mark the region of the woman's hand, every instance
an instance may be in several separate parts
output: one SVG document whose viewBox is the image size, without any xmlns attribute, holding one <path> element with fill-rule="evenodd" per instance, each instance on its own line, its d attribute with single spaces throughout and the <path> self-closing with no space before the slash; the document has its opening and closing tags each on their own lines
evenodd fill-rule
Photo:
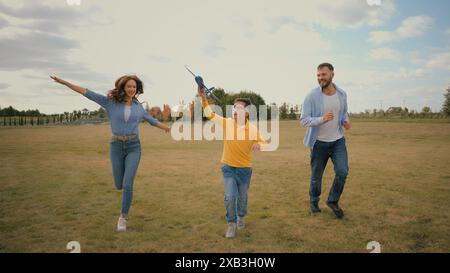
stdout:
<svg viewBox="0 0 450 273">
<path fill-rule="evenodd" d="M 55 76 L 50 76 L 50 78 L 54 80 L 56 82 L 63 85 L 67 85 L 68 82 L 62 79 Z"/>
<path fill-rule="evenodd" d="M 167 126 L 164 124 L 160 122 L 159 122 L 157 126 L 156 127 L 163 130 L 167 133 L 169 133 L 171 129 L 171 127 Z"/>
<path fill-rule="evenodd" d="M 54 80 L 54 81 L 58 83 L 66 86 L 74 91 L 83 95 L 86 93 L 86 88 L 81 87 L 73 84 L 69 82 L 55 76 L 50 76 L 50 78 Z"/>
</svg>

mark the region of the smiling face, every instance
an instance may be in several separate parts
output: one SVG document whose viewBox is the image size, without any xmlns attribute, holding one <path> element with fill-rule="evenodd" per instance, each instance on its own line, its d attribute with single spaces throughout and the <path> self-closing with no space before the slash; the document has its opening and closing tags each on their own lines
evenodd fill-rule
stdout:
<svg viewBox="0 0 450 273">
<path fill-rule="evenodd" d="M 327 88 L 332 82 L 334 76 L 334 72 L 332 71 L 327 67 L 322 67 L 317 69 L 317 78 L 319 85 L 323 88 Z"/>
<path fill-rule="evenodd" d="M 247 105 L 243 102 L 239 101 L 235 103 L 233 107 L 233 117 L 236 121 L 239 115 L 239 117 L 242 116 L 247 117 L 248 114 L 245 108 L 246 106 Z"/>
<path fill-rule="evenodd" d="M 129 99 L 132 99 L 136 94 L 137 84 L 135 80 L 131 79 L 127 81 L 124 88 L 126 94 Z"/>
</svg>

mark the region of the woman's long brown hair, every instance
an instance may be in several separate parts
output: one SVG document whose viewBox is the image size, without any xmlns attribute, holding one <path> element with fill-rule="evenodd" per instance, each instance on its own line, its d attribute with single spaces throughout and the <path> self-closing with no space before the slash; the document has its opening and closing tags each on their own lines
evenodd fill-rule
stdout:
<svg viewBox="0 0 450 273">
<path fill-rule="evenodd" d="M 121 103 L 125 102 L 126 95 L 125 88 L 126 83 L 130 80 L 134 80 L 136 83 L 136 91 L 135 95 L 133 99 L 137 100 L 137 96 L 143 93 L 143 82 L 135 75 L 124 75 L 117 79 L 115 83 L 115 88 L 109 91 L 108 93 L 108 97 L 112 99 L 113 101 L 117 103 Z"/>
</svg>

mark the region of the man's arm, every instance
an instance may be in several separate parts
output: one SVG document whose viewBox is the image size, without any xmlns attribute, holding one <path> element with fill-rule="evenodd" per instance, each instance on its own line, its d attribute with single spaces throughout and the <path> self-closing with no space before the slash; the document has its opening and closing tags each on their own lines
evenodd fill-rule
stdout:
<svg viewBox="0 0 450 273">
<path fill-rule="evenodd" d="M 324 116 L 317 117 L 313 117 L 312 114 L 312 102 L 309 96 L 307 96 L 304 101 L 300 118 L 301 125 L 304 127 L 317 127 L 334 118 L 332 112 L 328 112 L 324 114 Z"/>
<path fill-rule="evenodd" d="M 347 97 L 345 96 L 344 113 L 344 118 L 343 125 L 345 129 L 349 130 L 351 127 L 350 121 L 349 118 L 348 112 Z"/>
</svg>

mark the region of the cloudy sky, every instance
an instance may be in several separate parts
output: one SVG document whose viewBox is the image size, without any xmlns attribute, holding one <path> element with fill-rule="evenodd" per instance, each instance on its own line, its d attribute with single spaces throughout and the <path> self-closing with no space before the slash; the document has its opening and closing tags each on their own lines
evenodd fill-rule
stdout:
<svg viewBox="0 0 450 273">
<path fill-rule="evenodd" d="M 212 0 L 166 1 L 130 0 L 81 0 L 81 5 L 69 5 L 70 0 L 47 0 L 40 1 L 0 0 L 0 107 L 13 106 L 19 110 L 38 109 L 48 114 L 85 108 L 92 110 L 99 108 L 96 104 L 79 95 L 52 82 L 47 75 L 56 75 L 103 94 L 113 87 L 114 80 L 124 74 L 137 74 L 145 83 L 145 92 L 140 99 L 153 105 L 176 104 L 182 100 L 190 101 L 197 91 L 194 81 L 184 68 L 185 63 L 204 77 L 207 84 L 230 91 L 251 90 L 261 94 L 267 102 L 301 104 L 305 95 L 317 85 L 315 75 L 317 64 L 326 61 L 333 63 L 336 70 L 335 83 L 347 91 L 350 112 L 357 112 L 380 107 L 404 106 L 414 110 L 430 105 L 433 111 L 439 111 L 443 101 L 443 94 L 450 83 L 450 0 L 381 0 L 381 5 L 368 5 L 367 0 L 316 0 L 312 1 L 239 0 L 218 1 Z"/>
</svg>

